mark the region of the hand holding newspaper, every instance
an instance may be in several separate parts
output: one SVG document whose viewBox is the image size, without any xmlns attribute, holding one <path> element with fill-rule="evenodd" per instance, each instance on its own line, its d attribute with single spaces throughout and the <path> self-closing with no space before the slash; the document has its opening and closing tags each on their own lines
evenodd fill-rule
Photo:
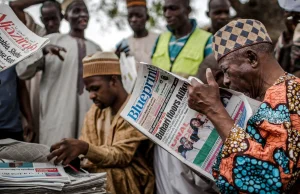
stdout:
<svg viewBox="0 0 300 194">
<path fill-rule="evenodd" d="M 140 66 L 136 83 L 134 90 L 129 101 L 121 114 L 121 116 L 150 139 L 196 171 L 210 179 L 213 180 L 212 173 L 212 167 L 222 146 L 222 141 L 213 125 L 206 116 L 199 113 L 193 110 L 188 107 L 188 88 L 190 81 L 173 74 L 160 69 L 151 65 L 144 64 Z M 250 105 L 247 99 L 243 94 L 229 90 L 221 89 L 220 92 L 222 103 L 233 120 L 241 126 L 246 127 L 247 122 L 253 113 L 253 109 L 257 108 L 259 103 L 253 100 Z"/>
<path fill-rule="evenodd" d="M 0 10 L 0 72 L 14 65 L 33 54 L 50 42 L 48 39 L 39 37 L 28 29 L 17 17 L 9 6 L 1 3 Z"/>
</svg>

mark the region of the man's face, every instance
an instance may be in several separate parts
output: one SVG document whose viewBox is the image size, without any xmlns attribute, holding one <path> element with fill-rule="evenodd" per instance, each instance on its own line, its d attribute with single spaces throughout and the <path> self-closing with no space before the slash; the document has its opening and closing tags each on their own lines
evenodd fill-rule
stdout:
<svg viewBox="0 0 300 194">
<path fill-rule="evenodd" d="M 215 31 L 216 31 L 220 29 L 228 23 L 230 19 L 230 6 L 231 6 L 228 0 L 213 0 L 210 5 L 210 9 L 208 15 L 211 19 L 212 26 Z"/>
<path fill-rule="evenodd" d="M 252 98 L 257 98 L 257 92 L 260 88 L 255 87 L 255 81 L 253 80 L 259 79 L 256 71 L 251 65 L 246 57 L 237 57 L 234 52 L 228 55 L 219 62 L 219 65 L 222 70 L 224 74 L 224 85 L 230 89 L 241 92 L 248 96 Z"/>
<path fill-rule="evenodd" d="M 84 82 L 86 87 L 86 89 L 90 94 L 90 98 L 94 103 L 95 105 L 101 109 L 104 109 L 108 107 L 112 106 L 115 101 L 116 97 L 115 93 L 112 88 L 114 88 L 113 87 L 110 80 L 107 77 L 103 76 L 94 76 L 90 77 L 84 78 Z"/>
<path fill-rule="evenodd" d="M 75 2 L 74 2 L 68 10 L 66 17 L 70 24 L 72 30 L 78 30 L 82 31 L 86 29 L 88 24 L 89 18 L 89 13 L 87 7 L 84 2 L 79 1 Z"/>
<path fill-rule="evenodd" d="M 182 143 L 185 148 L 190 150 L 191 149 L 193 148 L 193 143 L 188 140 L 188 139 L 184 137 L 182 140 Z"/>
<path fill-rule="evenodd" d="M 128 21 L 130 26 L 134 32 L 137 32 L 144 31 L 146 27 L 146 23 L 148 19 L 146 7 L 142 6 L 133 6 L 128 8 Z"/>
<path fill-rule="evenodd" d="M 193 120 L 192 123 L 192 125 L 196 127 L 200 127 L 201 125 L 201 123 L 197 120 Z"/>
<path fill-rule="evenodd" d="M 59 32 L 60 24 L 62 19 L 61 14 L 58 8 L 53 5 L 49 5 L 47 6 L 42 8 L 41 12 L 42 16 L 41 15 L 41 20 L 43 23 L 45 27 L 47 34 L 50 34 Z"/>
<path fill-rule="evenodd" d="M 165 0 L 165 3 L 163 7 L 164 16 L 166 19 L 168 27 L 172 29 L 173 30 L 175 30 L 182 26 L 185 22 L 189 21 L 189 16 L 190 10 L 186 7 L 185 3 L 181 2 L 184 0 Z"/>
</svg>

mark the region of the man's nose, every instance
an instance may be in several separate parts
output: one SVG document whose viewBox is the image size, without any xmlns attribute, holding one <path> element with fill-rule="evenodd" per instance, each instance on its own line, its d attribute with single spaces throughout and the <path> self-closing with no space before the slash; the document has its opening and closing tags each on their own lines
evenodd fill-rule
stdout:
<svg viewBox="0 0 300 194">
<path fill-rule="evenodd" d="M 86 11 L 82 10 L 80 13 L 80 16 L 83 17 L 88 17 L 89 15 Z"/>
<path fill-rule="evenodd" d="M 90 92 L 89 97 L 91 100 L 92 100 L 96 98 L 96 94 L 94 92 Z"/>
<path fill-rule="evenodd" d="M 136 22 L 137 20 L 137 18 L 138 17 L 134 16 L 130 18 L 130 22 Z"/>
<path fill-rule="evenodd" d="M 48 26 L 53 26 L 54 25 L 54 21 L 52 20 L 51 19 L 48 23 Z"/>
<path fill-rule="evenodd" d="M 169 9 L 165 9 L 164 12 L 164 17 L 169 18 L 171 16 L 170 13 Z"/>
<path fill-rule="evenodd" d="M 220 16 L 220 19 L 227 20 L 229 17 L 228 13 L 222 12 Z"/>
<path fill-rule="evenodd" d="M 226 75 L 224 75 L 223 85 L 224 84 L 228 89 L 229 87 L 231 82 L 228 76 Z"/>
</svg>

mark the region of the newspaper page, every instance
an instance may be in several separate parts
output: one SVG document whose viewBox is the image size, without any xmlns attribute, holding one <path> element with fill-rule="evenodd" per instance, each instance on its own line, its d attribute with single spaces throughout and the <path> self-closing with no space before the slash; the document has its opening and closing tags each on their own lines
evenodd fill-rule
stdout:
<svg viewBox="0 0 300 194">
<path fill-rule="evenodd" d="M 122 77 L 122 82 L 125 89 L 129 94 L 132 93 L 137 77 L 137 71 L 134 57 L 132 56 L 126 57 L 125 53 L 122 52 L 121 54 L 120 61 L 120 65 Z"/>
<path fill-rule="evenodd" d="M 39 49 L 45 46 L 49 41 L 48 39 L 39 37 L 28 29 L 18 18 L 10 7 L 10 6 L 0 3 L 0 63 L 0 72 L 16 64 L 34 53 Z"/>
<path fill-rule="evenodd" d="M 183 162 L 201 174 L 212 180 L 212 167 L 222 146 L 222 141 L 212 123 L 208 120 L 206 116 L 188 108 L 188 91 L 189 81 L 173 74 L 169 73 L 151 65 L 144 64 L 139 68 L 137 81 L 131 98 L 122 112 L 121 116 L 153 141 Z M 227 111 L 237 124 L 246 128 L 246 122 L 251 116 L 253 112 L 244 95 L 236 92 L 233 93 L 228 90 L 221 90 L 221 100 Z"/>
<path fill-rule="evenodd" d="M 46 145 L 30 143 L 22 142 L 16 140 L 10 139 L 2 139 L 4 140 L 0 140 L 0 159 L 13 160 L 17 161 L 32 162 L 48 162 L 47 157 L 50 153 L 50 148 Z"/>
<path fill-rule="evenodd" d="M 53 165 L 49 163 L 42 163 L 20 162 L 16 162 L 12 161 L 10 162 L 0 163 L 0 181 L 15 182 L 30 182 L 34 181 L 43 182 L 48 182 L 69 183 L 71 182 L 69 177 L 65 172 L 63 168 L 63 166 L 59 166 Z"/>
</svg>

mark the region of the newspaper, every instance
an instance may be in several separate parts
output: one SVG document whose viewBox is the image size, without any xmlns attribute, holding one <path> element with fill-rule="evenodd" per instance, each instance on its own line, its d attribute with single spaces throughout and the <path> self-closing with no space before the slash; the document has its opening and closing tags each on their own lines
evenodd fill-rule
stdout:
<svg viewBox="0 0 300 194">
<path fill-rule="evenodd" d="M 50 148 L 45 145 L 22 142 L 11 139 L 4 139 L 0 141 L 0 165 L 0 193 L 33 193 L 57 193 L 54 191 L 65 193 L 79 194 L 88 193 L 106 193 L 106 173 L 89 173 L 82 169 L 79 171 L 70 171 L 69 168 L 49 163 L 47 159 L 47 155 L 50 154 Z"/>
<path fill-rule="evenodd" d="M 132 93 L 137 77 L 137 71 L 134 57 L 132 56 L 126 57 L 125 53 L 122 52 L 121 54 L 120 61 L 120 66 L 122 77 L 122 82 L 125 89 L 129 94 Z"/>
<path fill-rule="evenodd" d="M 50 42 L 48 39 L 39 37 L 28 29 L 18 18 L 10 7 L 10 6 L 4 4 L 0 4 L 0 72 L 14 65 L 33 54 Z"/>
<path fill-rule="evenodd" d="M 188 108 L 188 91 L 189 81 L 185 79 L 150 65 L 145 64 L 140 66 L 137 81 L 133 93 L 129 101 L 121 114 L 122 117 L 157 144 L 186 164 L 206 177 L 213 180 L 212 171 L 212 167 L 220 150 L 222 145 L 222 141 L 212 123 L 208 120 L 206 116 Z M 243 94 L 229 90 L 220 89 L 221 100 L 227 111 L 234 120 L 242 127 L 246 127 L 247 120 L 251 117 L 253 111 L 245 96 Z M 257 102 L 252 102 L 254 108 L 258 106 Z"/>
<path fill-rule="evenodd" d="M 48 162 L 47 157 L 48 154 L 50 154 L 50 149 L 47 145 L 29 143 L 17 141 L 12 139 L 2 139 L 4 140 L 0 140 L 0 159 L 13 160 L 17 161 L 34 162 Z"/>
</svg>

